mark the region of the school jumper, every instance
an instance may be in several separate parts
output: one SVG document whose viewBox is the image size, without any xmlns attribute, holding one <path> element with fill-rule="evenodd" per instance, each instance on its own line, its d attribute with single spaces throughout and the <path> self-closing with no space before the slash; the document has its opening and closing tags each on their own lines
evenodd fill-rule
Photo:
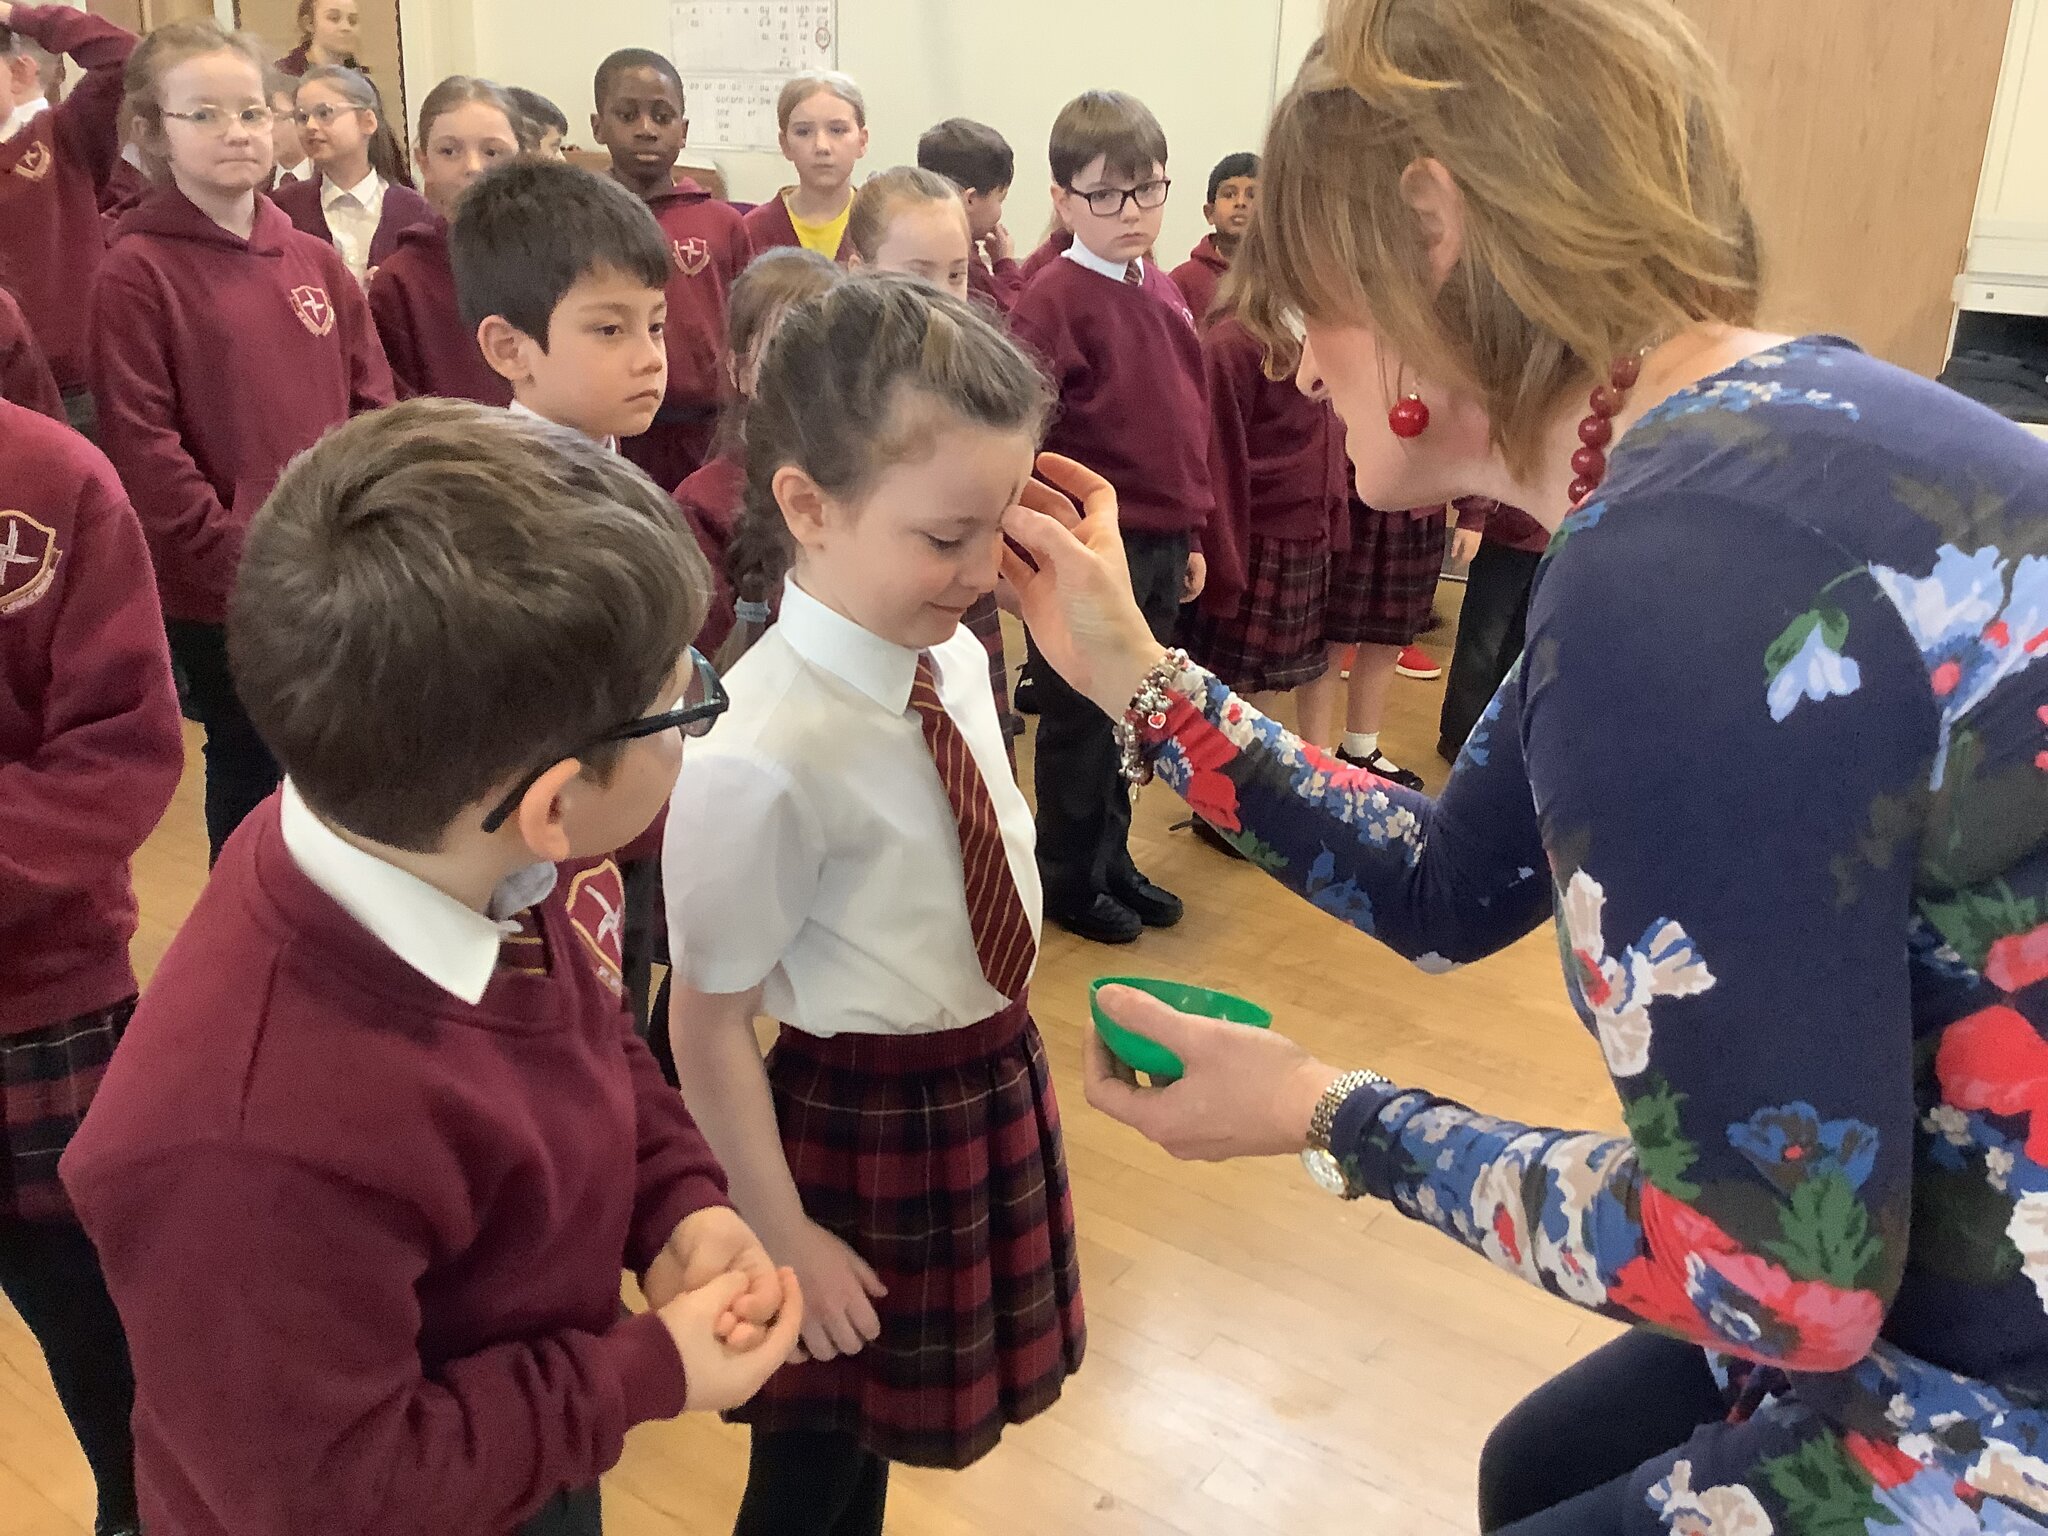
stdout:
<svg viewBox="0 0 2048 1536">
<path fill-rule="evenodd" d="M 363 284 L 394 253 L 403 234 L 410 229 L 434 224 L 439 217 L 424 197 L 412 188 L 386 181 L 374 171 L 369 174 L 382 183 L 377 193 L 380 205 L 378 222 L 365 250 L 352 259 L 337 240 L 326 211 L 335 195 L 353 196 L 357 189 L 341 189 L 322 174 L 276 187 L 268 195 L 300 231 L 334 245 L 351 272 Z"/>
<path fill-rule="evenodd" d="M 449 252 L 447 223 L 437 217 L 432 223 L 409 226 L 399 235 L 396 248 L 379 266 L 367 289 L 368 304 L 400 398 L 439 396 L 504 407 L 512 404 L 512 385 L 485 362 L 474 330 L 462 321 Z"/>
<path fill-rule="evenodd" d="M 46 359 L 14 297 L 4 286 L 0 286 L 0 398 L 68 424 L 62 394 Z"/>
<path fill-rule="evenodd" d="M 1173 270 L 1171 275 L 1184 294 L 1199 324 L 1206 328 L 1211 322 L 1211 314 L 1222 279 L 1231 266 L 1230 259 L 1221 252 L 1213 233 L 1201 239 L 1192 250 L 1188 260 Z"/>
<path fill-rule="evenodd" d="M 745 228 L 753 250 L 757 254 L 775 248 L 801 246 L 801 241 L 787 207 L 786 196 L 790 189 L 786 189 L 744 214 Z M 855 252 L 849 235 L 844 235 L 833 258 L 842 265 L 847 264 Z"/>
</svg>

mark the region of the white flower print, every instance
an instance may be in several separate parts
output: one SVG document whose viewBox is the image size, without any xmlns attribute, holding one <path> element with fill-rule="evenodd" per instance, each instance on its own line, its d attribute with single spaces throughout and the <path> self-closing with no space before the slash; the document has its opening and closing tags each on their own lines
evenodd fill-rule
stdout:
<svg viewBox="0 0 2048 1536">
<path fill-rule="evenodd" d="M 2048 1309 L 2048 1193 L 2026 1193 L 2017 1201 L 2005 1233 L 2021 1254 L 2023 1271 L 2036 1288 L 2037 1294 Z"/>
<path fill-rule="evenodd" d="M 2007 1192 L 2009 1178 L 2015 1164 L 2014 1154 L 2008 1148 L 1994 1147 L 1987 1152 L 1985 1160 L 1987 1176 L 1993 1188 L 2001 1192 Z"/>
<path fill-rule="evenodd" d="M 1537 1269 L 1551 1278 L 1568 1299 L 1591 1308 L 1605 1302 L 1607 1294 L 1586 1228 L 1586 1219 L 1596 1198 L 1606 1187 L 1617 1163 L 1625 1159 L 1633 1149 L 1626 1140 L 1589 1134 L 1568 1138 L 1547 1149 L 1543 1164 L 1551 1170 L 1564 1222 L 1563 1235 L 1551 1237 L 1547 1222 L 1540 1222 L 1533 1236 Z"/>
<path fill-rule="evenodd" d="M 1767 702 L 1772 721 L 1783 722 L 1803 699 L 1818 702 L 1832 696 L 1847 696 L 1857 692 L 1861 681 L 1859 664 L 1828 644 L 1823 627 L 1817 624 L 1809 631 L 1798 652 L 1768 681 Z"/>
<path fill-rule="evenodd" d="M 1677 1461 L 1666 1479 L 1654 1485 L 1648 1492 L 1649 1507 L 1660 1516 L 1673 1536 L 1774 1536 L 1774 1526 L 1754 1493 L 1738 1484 L 1695 1491 L 1691 1486 L 1692 1468 L 1690 1461 Z"/>
<path fill-rule="evenodd" d="M 1576 974 L 1572 979 L 1595 1025 L 1609 1069 L 1618 1079 L 1638 1076 L 1648 1068 L 1652 1030 L 1649 1009 L 1654 999 L 1695 995 L 1714 985 L 1713 975 L 1680 923 L 1666 919 L 1653 923 L 1638 944 L 1610 956 L 1601 927 L 1605 901 L 1604 887 L 1582 869 L 1573 874 L 1561 901 L 1562 914 Z"/>
<path fill-rule="evenodd" d="M 1980 1457 L 1966 1472 L 1964 1480 L 1971 1486 L 1988 1495 L 2018 1503 L 2037 1512 L 2048 1514 L 2048 1463 L 2026 1454 L 2008 1442 L 1990 1438 Z"/>
<path fill-rule="evenodd" d="M 1972 1141 L 1967 1113 L 1955 1106 L 1943 1104 L 1934 1106 L 1923 1119 L 1923 1125 L 1929 1132 L 1940 1135 L 1950 1145 L 1960 1148 L 1970 1146 Z"/>
<path fill-rule="evenodd" d="M 1507 1153 L 1486 1166 L 1472 1186 L 1469 1209 L 1474 1226 L 1482 1233 L 1481 1251 L 1492 1263 L 1535 1283 L 1541 1280 L 1530 1238 L 1524 1192 L 1525 1157 L 1511 1147 Z"/>
</svg>

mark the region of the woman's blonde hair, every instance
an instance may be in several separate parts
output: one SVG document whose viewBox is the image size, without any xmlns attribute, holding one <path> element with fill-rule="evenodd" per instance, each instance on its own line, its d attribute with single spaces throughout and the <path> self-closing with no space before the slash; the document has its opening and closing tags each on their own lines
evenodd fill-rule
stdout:
<svg viewBox="0 0 2048 1536">
<path fill-rule="evenodd" d="M 1325 33 L 1275 114 L 1267 147 L 1258 210 L 1231 278 L 1248 324 L 1278 356 L 1291 351 L 1294 316 L 1331 324 L 1370 324 L 1389 349 L 1427 376 L 1455 378 L 1479 392 L 1511 469 L 1530 469 L 1547 419 L 1567 396 L 1605 374 L 1609 361 L 1698 320 L 1753 323 L 1760 280 L 1760 257 L 1716 67 L 1671 0 L 1331 0 Z M 1440 162 L 1462 196 L 1463 250 L 1440 287 L 1432 276 L 1426 235 L 1404 190 L 1404 174 L 1420 160 Z"/>
<path fill-rule="evenodd" d="M 780 91 L 777 104 L 778 130 L 786 135 L 793 112 L 809 100 L 820 95 L 833 95 L 847 102 L 853 110 L 858 127 L 867 127 L 867 112 L 864 94 L 850 75 L 836 71 L 814 71 L 793 76 Z"/>
<path fill-rule="evenodd" d="M 124 68 L 122 118 L 143 163 L 142 169 L 152 184 L 165 185 L 171 180 L 164 135 L 161 93 L 162 80 L 170 70 L 193 59 L 223 52 L 237 54 L 255 68 L 264 105 L 269 106 L 268 67 L 262 47 L 247 33 L 225 31 L 211 17 L 171 21 L 150 31 L 131 53 Z"/>
<path fill-rule="evenodd" d="M 845 233 L 863 262 L 875 262 L 895 214 L 905 206 L 933 203 L 951 204 L 960 211 L 963 227 L 967 226 L 965 206 L 954 183 L 938 173 L 913 166 L 896 166 L 870 177 L 854 196 Z"/>
</svg>

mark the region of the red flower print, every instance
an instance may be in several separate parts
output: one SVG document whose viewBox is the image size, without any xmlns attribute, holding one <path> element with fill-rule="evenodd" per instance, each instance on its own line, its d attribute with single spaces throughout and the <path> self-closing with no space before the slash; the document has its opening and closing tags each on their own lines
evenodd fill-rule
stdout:
<svg viewBox="0 0 2048 1536">
<path fill-rule="evenodd" d="M 2003 648 L 2009 643 L 2010 637 L 2009 629 L 2003 620 L 1996 620 L 1982 632 L 1982 637 L 1986 644 L 1994 648 Z"/>
<path fill-rule="evenodd" d="M 1938 697 L 1945 697 L 1954 692 L 1961 679 L 1961 669 L 1958 662 L 1951 660 L 1943 663 L 1935 669 L 1931 675 L 1931 686 Z"/>
<path fill-rule="evenodd" d="M 1943 1037 L 1935 1065 L 1945 1102 L 1955 1107 L 2029 1119 L 2026 1155 L 2036 1162 L 2048 1161 L 2048 1047 L 2031 1023 L 2015 1009 L 2000 1003 L 1952 1024 Z"/>
<path fill-rule="evenodd" d="M 1984 970 L 1985 977 L 2002 990 L 2011 994 L 2048 977 L 2048 924 L 2043 924 L 2027 933 L 2000 938 L 1991 945 Z"/>
<path fill-rule="evenodd" d="M 1853 1430 L 1845 1434 L 1843 1443 L 1846 1450 L 1871 1477 L 1878 1487 L 1888 1489 L 1900 1486 L 1912 1480 L 1922 1470 L 1921 1464 L 1893 1443 L 1877 1441 Z"/>
<path fill-rule="evenodd" d="M 1191 810 L 1223 832 L 1241 832 L 1237 786 L 1222 770 L 1240 755 L 1233 742 L 1197 715 L 1189 724 L 1190 728 L 1178 730 L 1175 734 L 1190 767 L 1190 777 L 1183 794 Z"/>
</svg>

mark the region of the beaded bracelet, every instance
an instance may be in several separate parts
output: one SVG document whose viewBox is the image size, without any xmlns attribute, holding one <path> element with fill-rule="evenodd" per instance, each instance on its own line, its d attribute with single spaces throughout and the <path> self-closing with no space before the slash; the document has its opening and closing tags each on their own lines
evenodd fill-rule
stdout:
<svg viewBox="0 0 2048 1536">
<path fill-rule="evenodd" d="M 1146 729 L 1157 731 L 1164 729 L 1172 698 L 1168 685 L 1179 672 L 1192 664 L 1185 650 L 1173 649 L 1165 652 L 1145 674 L 1123 716 L 1114 723 L 1113 730 L 1119 750 L 1121 775 L 1135 789 L 1151 780 L 1154 772 L 1142 752 L 1141 732 Z"/>
</svg>

